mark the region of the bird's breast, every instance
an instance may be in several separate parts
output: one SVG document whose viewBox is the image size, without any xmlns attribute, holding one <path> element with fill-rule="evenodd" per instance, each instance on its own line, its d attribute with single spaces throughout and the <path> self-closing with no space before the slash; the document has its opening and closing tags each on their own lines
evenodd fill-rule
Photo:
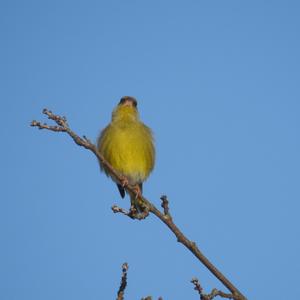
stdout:
<svg viewBox="0 0 300 300">
<path fill-rule="evenodd" d="M 100 136 L 99 149 L 109 163 L 121 174 L 125 176 L 134 184 L 142 182 L 148 177 L 154 166 L 155 154 L 151 130 L 140 122 L 116 122 L 109 125 L 102 136 Z"/>
</svg>

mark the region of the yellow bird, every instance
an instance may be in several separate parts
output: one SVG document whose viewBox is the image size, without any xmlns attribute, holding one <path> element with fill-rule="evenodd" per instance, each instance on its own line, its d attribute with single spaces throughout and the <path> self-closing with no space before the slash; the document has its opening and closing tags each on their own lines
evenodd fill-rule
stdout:
<svg viewBox="0 0 300 300">
<path fill-rule="evenodd" d="M 109 125 L 103 129 L 99 136 L 97 143 L 97 147 L 99 151 L 115 170 L 122 176 L 126 177 L 130 185 L 139 187 L 138 193 L 142 193 L 142 185 L 154 168 L 155 158 L 155 151 L 152 132 L 151 129 L 140 121 L 137 106 L 137 102 L 135 98 L 128 96 L 123 96 L 112 113 L 112 119 Z M 101 169 L 116 182 L 122 198 L 125 198 L 125 192 L 124 185 L 120 184 L 117 180 L 110 175 L 106 167 L 100 162 Z M 136 195 L 130 195 L 132 204 L 135 203 L 134 199 Z"/>
</svg>

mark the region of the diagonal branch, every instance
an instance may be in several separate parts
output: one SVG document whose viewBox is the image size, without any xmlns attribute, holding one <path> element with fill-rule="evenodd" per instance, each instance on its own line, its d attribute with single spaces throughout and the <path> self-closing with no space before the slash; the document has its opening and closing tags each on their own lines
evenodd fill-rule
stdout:
<svg viewBox="0 0 300 300">
<path fill-rule="evenodd" d="M 152 203 L 142 196 L 139 200 L 139 206 L 143 209 L 142 213 L 136 211 L 132 206 L 128 212 L 125 210 L 114 205 L 111 209 L 116 213 L 121 213 L 133 219 L 138 219 L 140 220 L 146 218 L 151 213 L 161 220 L 174 234 L 176 237 L 178 242 L 182 243 L 185 247 L 189 249 L 206 268 L 232 293 L 230 294 L 226 294 L 222 292 L 218 291 L 218 294 L 212 297 L 219 296 L 225 298 L 237 300 L 246 300 L 246 298 L 204 255 L 197 246 L 196 243 L 188 239 L 175 224 L 172 219 L 169 209 L 168 201 L 166 196 L 161 196 L 163 212 L 157 209 Z M 98 151 L 96 146 L 88 140 L 85 136 L 81 137 L 79 136 L 69 128 L 66 118 L 53 114 L 50 110 L 44 109 L 43 112 L 47 117 L 55 122 L 58 126 L 50 126 L 37 121 L 32 121 L 31 126 L 56 132 L 66 132 L 73 140 L 76 144 L 85 148 L 93 152 L 98 159 L 109 171 L 112 176 L 120 183 L 126 182 L 125 178 L 116 172 L 112 166 L 106 161 L 102 154 Z M 124 188 L 132 193 L 136 193 L 135 187 L 126 183 Z M 201 298 L 205 300 L 214 298 Z"/>
</svg>

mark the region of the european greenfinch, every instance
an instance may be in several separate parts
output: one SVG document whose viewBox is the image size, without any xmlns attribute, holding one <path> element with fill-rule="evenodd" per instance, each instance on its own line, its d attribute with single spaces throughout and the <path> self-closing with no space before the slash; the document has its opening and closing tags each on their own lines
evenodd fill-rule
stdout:
<svg viewBox="0 0 300 300">
<path fill-rule="evenodd" d="M 130 185 L 137 187 L 138 191 L 136 195 L 130 195 L 131 203 L 135 203 L 133 198 L 135 198 L 142 193 L 142 185 L 154 168 L 155 158 L 155 151 L 153 137 L 151 129 L 141 122 L 139 116 L 136 99 L 129 96 L 124 96 L 112 112 L 112 117 L 111 121 L 107 127 L 103 129 L 99 136 L 97 143 L 97 147 L 99 151 L 105 159 L 120 175 L 126 179 L 122 184 L 112 176 L 104 165 L 100 161 L 100 168 L 116 182 L 122 199 L 126 196 L 124 186 L 127 179 Z"/>
</svg>

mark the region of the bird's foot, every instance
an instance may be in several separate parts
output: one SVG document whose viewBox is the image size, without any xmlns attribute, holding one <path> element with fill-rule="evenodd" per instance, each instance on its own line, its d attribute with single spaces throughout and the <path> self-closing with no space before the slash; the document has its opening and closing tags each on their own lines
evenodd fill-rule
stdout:
<svg viewBox="0 0 300 300">
<path fill-rule="evenodd" d="M 137 208 L 133 205 L 135 204 L 131 204 L 129 212 L 130 212 L 130 215 L 134 216 L 138 213 Z"/>
<path fill-rule="evenodd" d="M 124 177 L 120 179 L 120 183 L 123 188 L 127 186 L 128 186 L 129 182 L 127 178 L 125 177 Z"/>
<path fill-rule="evenodd" d="M 143 198 L 142 197 L 142 193 L 140 188 L 139 185 L 135 185 L 133 188 L 135 192 L 135 199 Z"/>
</svg>

